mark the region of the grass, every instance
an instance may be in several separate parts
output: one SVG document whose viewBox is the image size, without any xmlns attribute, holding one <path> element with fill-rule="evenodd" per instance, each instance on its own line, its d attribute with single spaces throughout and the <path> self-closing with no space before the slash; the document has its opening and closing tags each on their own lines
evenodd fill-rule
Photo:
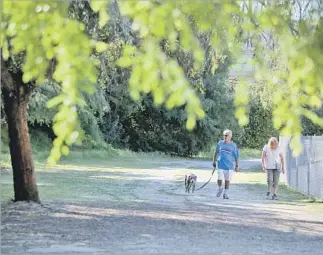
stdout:
<svg viewBox="0 0 323 255">
<path fill-rule="evenodd" d="M 61 157 L 60 163 L 82 163 L 83 161 L 88 162 L 87 158 L 88 159 L 94 158 L 98 161 L 104 161 L 116 158 L 123 157 L 131 158 L 144 157 L 150 158 L 161 157 L 166 156 L 161 153 L 135 153 L 128 150 L 123 150 L 115 149 L 110 145 L 102 142 L 93 144 L 93 141 L 89 141 L 85 139 L 82 147 L 75 146 L 71 147 L 71 153 L 66 157 Z M 52 142 L 46 134 L 40 131 L 31 130 L 30 136 L 33 154 L 33 158 L 35 165 L 44 165 L 49 155 L 50 151 L 52 147 Z M 9 143 L 6 130 L 2 129 L 1 139 L 0 143 L 1 151 L 1 160 L 0 162 L 1 166 L 10 167 L 11 164 L 10 159 L 10 155 L 9 151 L 8 144 Z"/>
<path fill-rule="evenodd" d="M 125 163 L 130 166 L 134 164 L 139 160 L 145 160 L 158 161 L 164 159 L 170 158 L 170 157 L 162 153 L 157 152 L 153 153 L 146 153 L 134 152 L 127 150 L 123 150 L 113 149 L 109 150 L 87 149 L 74 148 L 67 157 L 62 157 L 58 163 L 61 164 L 84 164 L 97 165 L 101 163 L 112 162 L 116 161 L 125 160 Z M 50 152 L 50 147 L 40 148 L 33 145 L 33 159 L 36 166 L 41 166 L 45 165 L 45 164 Z M 6 147 L 1 149 L 1 154 L 0 165 L 4 167 L 11 167 L 10 155 L 8 150 Z"/>
<path fill-rule="evenodd" d="M 131 201 L 134 198 L 129 191 L 135 188 L 136 182 L 131 182 L 130 186 L 124 181 L 122 173 L 118 174 L 115 174 L 107 168 L 102 172 L 90 171 L 51 171 L 50 169 L 37 171 L 37 183 L 40 196 L 42 201 L 50 200 L 53 201 L 57 200 L 62 201 L 91 201 L 98 200 L 102 201 L 127 200 Z M 2 189 L 1 196 L 1 200 L 8 200 L 13 197 L 12 182 L 12 174 L 7 173 L 2 175 L 1 183 Z M 114 178 L 107 178 L 109 177 L 116 177 Z"/>
<path fill-rule="evenodd" d="M 161 161 L 167 161 L 169 157 L 161 153 L 135 153 L 128 150 L 119 150 L 108 147 L 100 150 L 96 149 L 89 149 L 73 148 L 68 157 L 63 157 L 54 168 L 47 168 L 46 161 L 49 155 L 51 144 L 42 137 L 39 141 L 36 139 L 32 140 L 33 157 L 37 179 L 38 188 L 42 200 L 58 200 L 62 201 L 89 200 L 116 200 L 127 199 L 128 189 L 133 189 L 136 182 L 129 183 L 125 180 L 129 178 L 129 174 L 136 174 L 137 169 L 147 169 L 157 167 Z M 0 183 L 1 183 L 1 200 L 8 200 L 13 198 L 13 182 L 12 171 L 2 171 Z M 0 163 L 1 167 L 11 169 L 11 160 L 7 144 L 1 143 L 1 156 Z M 130 200 L 135 198 L 132 196 Z"/>
<path fill-rule="evenodd" d="M 135 178 L 140 178 L 144 179 L 150 177 L 147 169 L 156 168 L 160 165 L 158 162 L 165 161 L 164 156 L 160 155 L 138 154 L 124 152 L 120 155 L 112 156 L 103 151 L 73 151 L 69 158 L 63 158 L 57 165 L 50 168 L 45 165 L 47 156 L 44 152 L 34 153 L 35 163 L 35 168 L 39 192 L 42 200 L 78 201 L 107 200 L 131 200 L 136 199 L 129 190 L 133 190 L 136 186 L 138 182 L 130 181 Z M 13 184 L 12 171 L 2 171 L 0 184 L 2 189 L 1 196 L 1 200 L 10 200 L 13 196 Z M 10 168 L 9 155 L 1 158 L 1 165 Z"/>
<path fill-rule="evenodd" d="M 162 181 L 170 175 L 178 177 L 181 182 L 185 166 L 182 168 L 178 165 L 177 160 L 160 154 L 148 154 L 127 152 L 123 152 L 118 155 L 112 156 L 103 151 L 88 151 L 73 151 L 69 158 L 63 158 L 58 165 L 52 168 L 47 168 L 45 164 L 45 160 L 47 156 L 44 151 L 35 154 L 36 163 L 35 166 L 39 190 L 42 200 L 77 201 L 91 201 L 95 200 L 110 201 L 128 201 L 129 203 L 137 199 L 132 191 L 146 181 L 157 179 Z M 235 180 L 235 184 L 240 188 L 248 190 L 259 195 L 261 200 L 266 189 L 266 176 L 259 167 L 246 171 L 240 172 Z M 315 202 L 315 200 L 303 195 L 286 185 L 282 184 L 279 191 L 282 201 L 287 201 L 291 199 L 294 201 L 309 202 Z M 13 197 L 12 178 L 12 171 L 3 171 L 1 178 L 1 200 L 7 200 Z M 200 179 L 204 178 L 208 180 L 210 171 L 201 169 L 199 175 Z M 160 171 L 160 167 L 174 166 L 178 167 L 174 170 L 170 170 Z M 139 182 L 133 181 L 135 179 L 140 180 Z"/>
<path fill-rule="evenodd" d="M 41 149 L 33 145 L 33 156 L 39 192 L 42 200 L 79 201 L 107 200 L 112 201 L 123 201 L 125 200 L 130 202 L 136 198 L 130 191 L 136 188 L 137 182 L 130 181 L 135 178 L 143 180 L 150 178 L 149 173 L 150 169 L 157 169 L 162 165 L 167 167 L 170 163 L 171 157 L 160 153 L 137 153 L 126 150 L 103 150 L 73 149 L 68 157 L 64 157 L 59 161 L 57 165 L 50 168 L 46 166 L 46 160 L 49 154 L 49 149 Z M 3 170 L 1 174 L 1 191 L 0 200 L 8 200 L 13 198 L 13 182 L 12 171 Z M 6 148 L 1 148 L 1 158 L 0 165 L 5 168 L 11 169 L 11 164 L 9 152 Z"/>
<path fill-rule="evenodd" d="M 305 195 L 297 191 L 298 190 L 294 188 L 287 185 L 287 184 L 284 183 L 280 185 L 280 189 L 284 192 L 291 194 L 297 197 L 299 199 L 297 200 L 302 200 L 303 202 L 312 203 L 322 203 L 322 201 L 318 199 Z"/>
<path fill-rule="evenodd" d="M 130 181 L 135 178 L 143 180 L 149 178 L 149 171 L 159 169 L 160 166 L 171 167 L 179 160 L 183 160 L 183 158 L 173 158 L 161 153 L 137 153 L 126 150 L 117 150 L 112 148 L 108 148 L 104 150 L 86 149 L 73 149 L 68 157 L 63 157 L 54 168 L 46 168 L 46 160 L 49 154 L 49 147 L 42 148 L 39 142 L 33 144 L 33 156 L 37 177 L 37 181 L 42 200 L 66 200 L 70 201 L 79 200 L 125 200 L 130 201 L 136 199 L 129 191 L 135 188 L 137 182 Z M 260 193 L 265 189 L 266 183 L 266 179 L 260 168 L 250 168 L 248 172 L 240 172 L 238 184 L 247 189 L 256 190 Z M 11 171 L 4 171 L 1 175 L 1 200 L 7 200 L 13 197 L 12 179 L 12 175 Z M 316 202 L 316 200 L 303 195 L 284 184 L 280 188 L 280 192 L 283 200 L 292 197 L 295 201 Z M 261 158 L 261 150 L 241 148 L 240 153 L 240 159 Z M 0 166 L 7 168 L 11 168 L 10 156 L 7 147 L 1 146 L 1 157 Z M 213 152 L 201 153 L 197 159 L 211 160 Z M 178 173 L 182 176 L 182 171 Z"/>
</svg>

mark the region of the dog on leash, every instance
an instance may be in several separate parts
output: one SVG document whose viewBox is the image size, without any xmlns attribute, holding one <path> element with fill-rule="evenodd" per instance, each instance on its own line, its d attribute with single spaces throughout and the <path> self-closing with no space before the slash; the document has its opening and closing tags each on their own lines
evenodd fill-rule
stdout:
<svg viewBox="0 0 323 255">
<path fill-rule="evenodd" d="M 195 190 L 195 185 L 197 180 L 197 176 L 196 175 L 191 173 L 192 174 L 186 174 L 185 177 L 185 192 L 188 193 L 191 191 L 192 194 Z"/>
</svg>

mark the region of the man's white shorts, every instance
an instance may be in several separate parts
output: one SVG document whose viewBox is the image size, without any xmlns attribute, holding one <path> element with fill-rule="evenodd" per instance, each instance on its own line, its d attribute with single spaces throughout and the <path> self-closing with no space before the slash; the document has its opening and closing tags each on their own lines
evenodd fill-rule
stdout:
<svg viewBox="0 0 323 255">
<path fill-rule="evenodd" d="M 222 180 L 225 179 L 223 180 L 231 181 L 234 170 L 228 170 L 218 169 L 218 180 Z"/>
</svg>

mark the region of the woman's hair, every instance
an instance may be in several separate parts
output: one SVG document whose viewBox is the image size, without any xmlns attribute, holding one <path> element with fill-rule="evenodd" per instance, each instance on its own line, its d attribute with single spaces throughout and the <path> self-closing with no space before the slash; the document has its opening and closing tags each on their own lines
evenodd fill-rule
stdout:
<svg viewBox="0 0 323 255">
<path fill-rule="evenodd" d="M 270 148 L 276 145 L 278 146 L 279 145 L 278 141 L 276 137 L 271 137 L 268 142 L 268 147 L 270 147 Z"/>
</svg>

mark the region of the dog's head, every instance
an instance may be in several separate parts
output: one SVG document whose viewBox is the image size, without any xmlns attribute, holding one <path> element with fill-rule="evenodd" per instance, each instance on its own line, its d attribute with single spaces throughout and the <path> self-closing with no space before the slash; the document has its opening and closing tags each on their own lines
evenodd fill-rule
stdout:
<svg viewBox="0 0 323 255">
<path fill-rule="evenodd" d="M 190 180 L 192 182 L 196 182 L 197 178 L 198 177 L 194 174 L 189 174 L 188 176 L 188 180 Z"/>
</svg>

